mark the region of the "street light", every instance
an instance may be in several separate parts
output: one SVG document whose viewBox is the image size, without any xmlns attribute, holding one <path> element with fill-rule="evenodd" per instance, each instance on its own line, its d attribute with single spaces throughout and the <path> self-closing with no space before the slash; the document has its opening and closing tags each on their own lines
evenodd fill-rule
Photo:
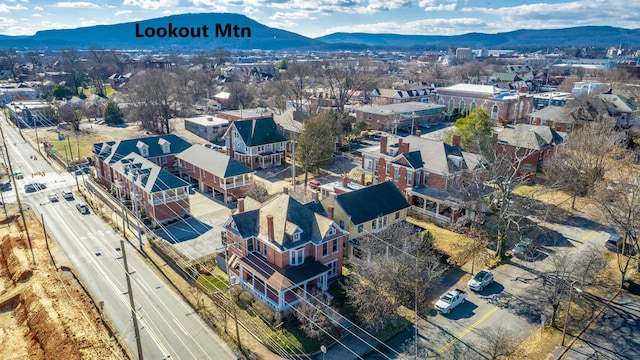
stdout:
<svg viewBox="0 0 640 360">
<path fill-rule="evenodd" d="M 569 318 L 570 313 L 570 309 L 572 301 L 573 290 L 575 289 L 575 290 L 578 294 L 582 294 L 583 290 L 579 288 L 575 288 L 574 285 L 578 280 L 574 280 L 571 284 L 570 286 L 569 297 L 569 302 L 567 307 L 565 319 L 563 327 L 562 346 L 564 346 L 565 342 L 566 333 L 567 325 Z"/>
</svg>

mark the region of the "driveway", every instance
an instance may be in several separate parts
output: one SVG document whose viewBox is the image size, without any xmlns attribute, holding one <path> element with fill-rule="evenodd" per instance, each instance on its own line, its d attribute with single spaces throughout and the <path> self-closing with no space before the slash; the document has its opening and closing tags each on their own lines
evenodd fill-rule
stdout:
<svg viewBox="0 0 640 360">
<path fill-rule="evenodd" d="M 174 248 L 187 257 L 192 260 L 218 253 L 222 245 L 220 237 L 224 224 L 231 214 L 231 209 L 198 192 L 190 196 L 191 217 L 187 219 L 172 224 L 157 232 L 156 234 L 171 243 Z"/>
</svg>

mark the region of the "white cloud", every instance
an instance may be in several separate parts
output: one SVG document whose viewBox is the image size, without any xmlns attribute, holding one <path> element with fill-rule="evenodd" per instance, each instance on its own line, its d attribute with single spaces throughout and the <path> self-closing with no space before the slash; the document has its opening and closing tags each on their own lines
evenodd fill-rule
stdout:
<svg viewBox="0 0 640 360">
<path fill-rule="evenodd" d="M 373 10 L 381 10 L 379 11 L 398 9 L 408 7 L 414 2 L 411 0 L 396 0 L 392 1 L 380 0 L 369 0 L 368 3 L 367 8 Z"/>
<path fill-rule="evenodd" d="M 144 9 L 149 9 L 156 10 L 160 8 L 177 6 L 179 4 L 179 0 L 124 0 L 122 5 L 138 6 Z"/>
<path fill-rule="evenodd" d="M 281 28 L 279 29 L 287 28 L 291 28 L 298 25 L 298 24 L 289 20 L 284 20 L 286 21 L 276 22 L 270 22 L 266 24 L 268 26 L 274 28 Z"/>
<path fill-rule="evenodd" d="M 130 14 L 133 12 L 130 10 L 123 10 L 115 12 L 116 17 L 117 16 Z"/>
<path fill-rule="evenodd" d="M 69 8 L 98 8 L 101 7 L 97 5 L 90 2 L 58 2 L 56 7 Z"/>
<path fill-rule="evenodd" d="M 6 4 L 2 3 L 4 4 L 0 4 L 0 13 L 9 13 L 10 11 L 19 10 L 26 10 L 28 9 L 24 6 L 20 4 L 18 4 L 14 6 L 10 6 Z"/>
<path fill-rule="evenodd" d="M 273 20 L 288 19 L 298 19 L 315 20 L 318 18 L 313 16 L 312 16 L 310 12 L 306 11 L 294 11 L 290 12 L 277 12 L 270 16 L 269 15 L 269 19 Z"/>
<path fill-rule="evenodd" d="M 257 14 L 261 14 L 262 12 L 259 8 L 250 6 L 246 6 L 243 11 L 244 14 L 254 15 Z"/>
<path fill-rule="evenodd" d="M 32 17 L 41 17 L 42 15 L 37 13 L 36 14 L 32 14 Z"/>
<path fill-rule="evenodd" d="M 423 8 L 426 12 L 439 11 L 455 11 L 457 7 L 457 3 L 456 0 L 419 0 L 419 6 Z"/>
<path fill-rule="evenodd" d="M 40 11 L 44 11 L 44 9 L 42 7 L 38 6 L 37 6 L 33 8 L 33 10 Z"/>
<path fill-rule="evenodd" d="M 331 27 L 327 29 L 323 35 L 329 34 L 335 32 L 352 32 L 375 33 L 412 34 L 422 35 L 426 34 L 437 35 L 453 35 L 477 31 L 486 31 L 488 25 L 485 21 L 475 18 L 456 18 L 452 19 L 425 19 L 400 23 L 396 22 L 382 22 L 371 24 L 357 24 Z"/>
</svg>

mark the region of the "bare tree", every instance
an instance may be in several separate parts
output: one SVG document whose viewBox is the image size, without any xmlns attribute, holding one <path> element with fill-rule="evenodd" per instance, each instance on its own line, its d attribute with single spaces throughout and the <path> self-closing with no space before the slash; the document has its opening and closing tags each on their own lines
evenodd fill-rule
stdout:
<svg viewBox="0 0 640 360">
<path fill-rule="evenodd" d="M 604 179 L 607 162 L 614 154 L 618 145 L 622 143 L 622 134 L 614 130 L 614 122 L 609 119 L 599 119 L 601 120 L 587 122 L 576 128 L 563 151 L 557 153 L 544 164 L 545 180 L 556 184 L 573 195 L 571 208 L 575 208 L 575 203 L 577 196 L 583 196 L 593 191 L 593 186 Z"/>
<path fill-rule="evenodd" d="M 323 294 L 317 293 L 307 299 L 303 299 L 296 307 L 295 316 L 300 323 L 300 327 L 307 337 L 320 340 L 325 337 L 337 335 L 337 328 L 339 325 L 337 311 L 330 306 L 330 300 Z"/>
<path fill-rule="evenodd" d="M 369 327 L 376 330 L 393 323 L 398 318 L 397 309 L 402 304 L 408 308 L 417 308 L 419 313 L 426 313 L 430 308 L 426 303 L 424 292 L 445 271 L 446 267 L 432 247 L 432 235 L 426 231 L 423 235 L 413 225 L 406 223 L 396 223 L 380 233 L 374 234 L 368 233 L 358 238 L 359 260 L 354 261 L 354 274 L 347 278 L 345 289 L 350 302 L 357 307 L 360 320 Z"/>
<path fill-rule="evenodd" d="M 128 91 L 130 97 L 134 105 L 130 116 L 135 119 L 141 121 L 141 127 L 150 131 L 158 133 L 170 133 L 169 121 L 172 115 L 171 106 L 177 103 L 177 80 L 175 74 L 160 70 L 152 69 L 141 73 L 131 80 Z"/>
<path fill-rule="evenodd" d="M 602 182 L 595 193 L 599 195 L 596 201 L 604 218 L 617 229 L 622 239 L 617 256 L 618 269 L 621 274 L 621 287 L 623 286 L 632 260 L 640 251 L 640 175 L 633 160 L 637 157 L 634 153 L 612 165 L 612 177 L 616 182 L 611 185 Z"/>
<path fill-rule="evenodd" d="M 76 105 L 66 104 L 58 108 L 58 114 L 59 120 L 69 123 L 72 127 L 75 133 L 80 130 L 80 123 L 83 117 L 83 112 L 81 107 Z"/>
<path fill-rule="evenodd" d="M 14 81 L 17 80 L 17 67 L 20 60 L 20 56 L 16 49 L 13 48 L 0 51 L 0 69 L 8 70 L 11 75 Z"/>
<path fill-rule="evenodd" d="M 300 135 L 297 139 L 297 143 L 298 159 L 302 165 L 305 174 L 304 181 L 305 190 L 308 182 L 308 174 L 311 168 L 331 161 L 333 153 L 335 136 L 330 123 L 326 120 L 322 114 L 313 118 L 308 119 L 304 122 L 304 126 Z"/>
<path fill-rule="evenodd" d="M 513 354 L 515 353 L 518 343 L 516 334 L 512 331 L 502 326 L 490 327 L 484 329 L 479 333 L 483 343 L 479 345 L 481 352 L 485 355 L 487 359 L 493 360 L 506 359 L 510 359 Z"/>
</svg>

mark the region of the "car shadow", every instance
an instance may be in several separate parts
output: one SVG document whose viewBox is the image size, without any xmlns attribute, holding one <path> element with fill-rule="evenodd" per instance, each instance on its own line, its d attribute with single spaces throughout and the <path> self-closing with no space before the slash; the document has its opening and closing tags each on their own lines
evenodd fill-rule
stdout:
<svg viewBox="0 0 640 360">
<path fill-rule="evenodd" d="M 448 314 L 441 314 L 444 316 L 452 320 L 456 320 L 470 318 L 475 315 L 475 311 L 478 307 L 477 305 L 467 300 L 463 303 L 459 305 L 455 308 Z"/>
<path fill-rule="evenodd" d="M 476 292 L 479 296 L 484 297 L 491 296 L 497 294 L 502 293 L 505 289 L 503 285 L 494 281 L 490 284 L 488 285 L 481 291 Z"/>
</svg>

